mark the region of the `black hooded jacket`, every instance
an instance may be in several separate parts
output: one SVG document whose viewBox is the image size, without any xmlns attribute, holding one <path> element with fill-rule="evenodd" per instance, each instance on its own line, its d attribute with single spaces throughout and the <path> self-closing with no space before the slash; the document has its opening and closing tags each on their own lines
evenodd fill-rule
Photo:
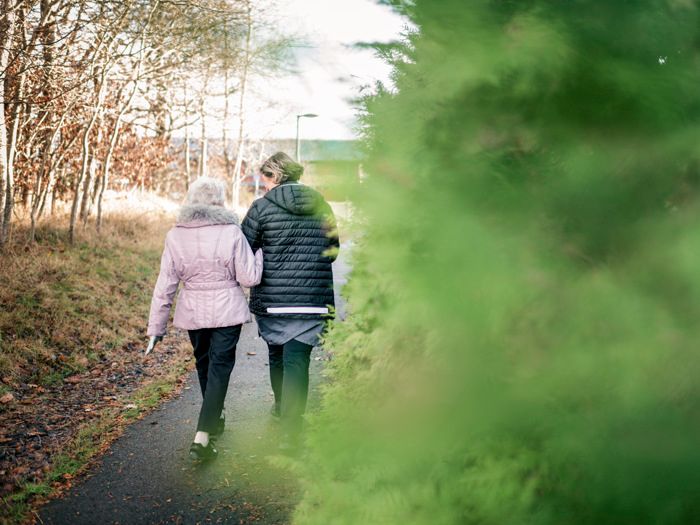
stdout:
<svg viewBox="0 0 700 525">
<path fill-rule="evenodd" d="M 334 215 L 329 205 L 316 190 L 296 182 L 286 182 L 272 189 L 263 197 L 254 201 L 242 223 L 242 230 L 254 253 L 261 247 L 263 251 L 263 273 L 261 283 L 251 290 L 250 309 L 255 315 L 297 318 L 318 318 L 323 312 L 311 313 L 313 311 L 334 305 L 332 262 L 336 259 L 339 242 Z M 269 308 L 277 309 L 282 308 L 284 313 L 269 312 Z M 298 312 L 300 308 L 307 311 Z"/>
</svg>

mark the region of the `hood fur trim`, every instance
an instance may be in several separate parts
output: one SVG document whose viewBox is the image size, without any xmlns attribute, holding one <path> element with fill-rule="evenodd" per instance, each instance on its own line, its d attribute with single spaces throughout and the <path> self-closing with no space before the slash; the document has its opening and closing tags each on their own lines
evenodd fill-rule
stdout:
<svg viewBox="0 0 700 525">
<path fill-rule="evenodd" d="M 200 204 L 186 205 L 180 209 L 177 220 L 178 225 L 195 222 L 214 225 L 217 224 L 232 224 L 239 225 L 239 220 L 235 213 L 221 206 L 206 205 Z"/>
</svg>

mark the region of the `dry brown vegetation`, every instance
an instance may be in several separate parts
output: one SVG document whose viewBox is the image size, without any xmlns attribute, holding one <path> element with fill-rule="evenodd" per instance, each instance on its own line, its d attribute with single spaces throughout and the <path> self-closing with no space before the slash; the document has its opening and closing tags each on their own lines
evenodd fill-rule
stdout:
<svg viewBox="0 0 700 525">
<path fill-rule="evenodd" d="M 143 330 L 154 274 L 157 269 L 165 228 L 172 221 L 166 218 L 135 221 L 131 217 L 124 216 L 111 219 L 104 236 L 98 237 L 88 233 L 71 248 L 60 231 L 61 222 L 42 226 L 37 233 L 39 244 L 30 246 L 19 244 L 0 258 L 0 326 L 1 341 L 0 372 L 3 378 L 22 378 L 38 383 L 52 382 L 62 376 L 81 371 L 91 363 L 103 358 L 116 348 L 135 343 L 133 337 Z"/>
<path fill-rule="evenodd" d="M 245 151 L 245 95 L 250 76 L 271 75 L 284 65 L 290 41 L 277 26 L 274 15 L 249 0 L 184 0 L 176 2 L 157 0 L 0 0 L 0 251 L 9 241 L 17 207 L 27 211 L 31 220 L 25 236 L 33 242 L 36 223 L 59 203 L 70 206 L 70 218 L 66 226 L 72 243 L 79 227 L 93 220 L 100 231 L 105 192 L 113 187 L 168 190 L 186 188 L 192 176 L 209 174 L 207 123 L 210 116 L 222 122 L 222 174 L 230 183 L 233 200 L 238 203 Z M 222 112 L 213 108 L 210 98 L 225 104 Z"/>
<path fill-rule="evenodd" d="M 45 497 L 71 481 L 73 475 L 117 434 L 121 424 L 141 414 L 173 391 L 189 361 L 190 351 L 182 334 L 175 333 L 147 360 L 143 360 L 144 336 L 152 287 L 158 271 L 163 237 L 173 218 L 163 213 L 147 212 L 140 215 L 111 215 L 102 236 L 81 230 L 74 246 L 68 242 L 64 219 L 37 229 L 37 245 L 12 244 L 0 259 L 0 471 L 1 519 L 16 521 L 30 511 L 32 502 Z"/>
</svg>

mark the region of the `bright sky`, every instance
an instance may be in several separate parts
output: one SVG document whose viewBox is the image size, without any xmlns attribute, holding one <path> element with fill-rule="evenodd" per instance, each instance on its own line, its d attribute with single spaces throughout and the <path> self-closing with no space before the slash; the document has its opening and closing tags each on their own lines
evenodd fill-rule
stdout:
<svg viewBox="0 0 700 525">
<path fill-rule="evenodd" d="M 319 117 L 301 119 L 301 136 L 305 138 L 344 139 L 354 138 L 355 112 L 351 100 L 358 95 L 361 86 L 371 84 L 378 80 L 388 81 L 389 67 L 369 51 L 351 48 L 356 42 L 395 41 L 407 23 L 387 7 L 378 5 L 372 0 L 276 0 L 284 24 L 290 31 L 303 35 L 309 46 L 295 49 L 297 60 L 297 73 L 274 81 L 252 82 L 247 119 L 248 135 L 252 137 L 293 138 L 296 132 L 296 114 L 315 113 Z"/>
</svg>

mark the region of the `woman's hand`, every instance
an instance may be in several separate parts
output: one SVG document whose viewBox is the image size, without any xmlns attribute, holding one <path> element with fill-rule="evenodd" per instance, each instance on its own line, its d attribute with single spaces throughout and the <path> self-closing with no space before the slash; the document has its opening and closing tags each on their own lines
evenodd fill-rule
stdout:
<svg viewBox="0 0 700 525">
<path fill-rule="evenodd" d="M 145 351 L 144 355 L 148 355 L 155 347 L 158 342 L 162 341 L 163 337 L 164 336 L 151 336 L 149 342 L 149 343 Z"/>
</svg>

